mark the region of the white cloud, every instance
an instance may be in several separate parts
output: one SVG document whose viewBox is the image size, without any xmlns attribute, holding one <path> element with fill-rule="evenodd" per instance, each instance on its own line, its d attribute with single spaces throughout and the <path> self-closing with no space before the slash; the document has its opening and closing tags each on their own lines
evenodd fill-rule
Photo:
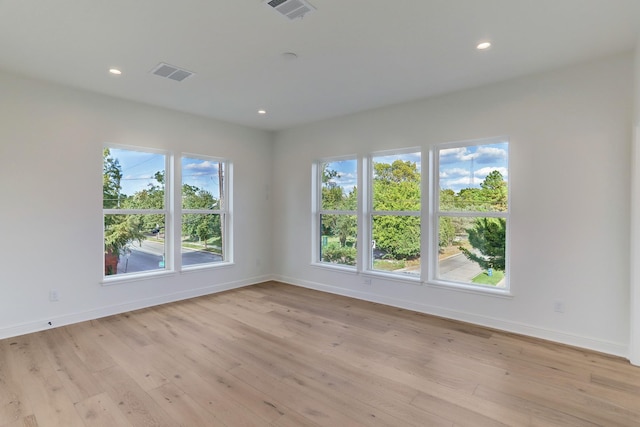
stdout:
<svg viewBox="0 0 640 427">
<path fill-rule="evenodd" d="M 452 179 L 458 177 L 468 177 L 470 173 L 469 170 L 467 170 L 460 168 L 452 168 L 450 169 L 445 169 L 440 171 L 440 175 L 439 175 L 441 179 Z"/>
<path fill-rule="evenodd" d="M 504 179 L 505 179 L 506 181 L 508 172 L 507 168 L 503 167 L 486 167 L 479 169 L 474 172 L 474 176 L 477 177 L 486 178 L 491 172 L 496 170 L 501 173 Z"/>
<path fill-rule="evenodd" d="M 488 146 L 480 146 L 475 154 L 477 155 L 475 158 L 478 163 L 493 163 L 500 159 L 507 159 L 507 154 L 506 150 L 499 148 Z"/>
</svg>

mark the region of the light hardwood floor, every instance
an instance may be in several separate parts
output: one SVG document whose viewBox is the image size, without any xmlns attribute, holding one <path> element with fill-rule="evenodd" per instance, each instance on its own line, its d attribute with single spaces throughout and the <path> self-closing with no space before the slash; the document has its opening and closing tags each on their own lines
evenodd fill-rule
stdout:
<svg viewBox="0 0 640 427">
<path fill-rule="evenodd" d="M 272 282 L 0 341 L 0 427 L 33 426 L 359 426 L 640 426 L 640 370 L 622 359 L 389 307 Z"/>
</svg>

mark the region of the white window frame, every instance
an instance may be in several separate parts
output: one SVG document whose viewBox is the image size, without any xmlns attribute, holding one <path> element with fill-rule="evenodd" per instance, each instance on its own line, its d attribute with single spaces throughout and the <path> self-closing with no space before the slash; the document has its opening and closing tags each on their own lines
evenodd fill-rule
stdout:
<svg viewBox="0 0 640 427">
<path fill-rule="evenodd" d="M 411 147 L 407 148 L 395 149 L 374 152 L 370 153 L 366 156 L 366 168 L 362 169 L 366 171 L 366 193 L 365 200 L 366 210 L 362 213 L 363 221 L 362 233 L 367 243 L 360 246 L 368 250 L 360 252 L 363 259 L 362 269 L 367 275 L 378 276 L 383 276 L 393 280 L 399 279 L 417 283 L 421 282 L 421 278 L 424 273 L 422 268 L 424 256 L 423 249 L 427 249 L 422 245 L 424 233 L 424 226 L 423 207 L 425 203 L 424 182 L 427 177 L 424 173 L 424 154 L 421 147 Z M 384 215 L 391 216 L 414 216 L 420 218 L 421 230 L 420 246 L 421 252 L 421 270 L 420 275 L 413 275 L 382 271 L 373 269 L 373 217 L 377 215 L 380 216 Z M 420 191 L 420 209 L 416 211 L 374 211 L 373 206 L 373 184 L 374 176 L 373 157 L 408 154 L 414 153 L 420 153 L 420 174 L 421 178 Z"/>
<path fill-rule="evenodd" d="M 102 148 L 125 150 L 164 155 L 164 209 L 106 209 L 102 208 L 102 239 L 104 245 L 104 221 L 105 215 L 154 214 L 162 214 L 165 218 L 164 230 L 165 238 L 165 263 L 162 269 L 144 271 L 121 274 L 104 275 L 105 261 L 103 256 L 101 279 L 102 285 L 110 285 L 156 277 L 179 272 L 188 272 L 198 270 L 225 267 L 233 264 L 233 162 L 229 159 L 190 153 L 181 153 L 178 157 L 170 151 L 153 148 L 109 143 L 105 143 Z M 194 158 L 224 163 L 224 171 L 225 175 L 224 184 L 225 203 L 219 209 L 205 210 L 182 209 L 182 157 Z M 183 266 L 181 254 L 181 237 L 182 213 L 220 214 L 223 224 L 223 261 Z"/>
<path fill-rule="evenodd" d="M 431 187 L 429 209 L 429 251 L 427 283 L 433 285 L 451 288 L 457 288 L 477 292 L 504 295 L 511 295 L 510 272 L 510 215 L 511 193 L 510 184 L 511 180 L 510 159 L 511 145 L 508 137 L 503 136 L 487 138 L 444 143 L 434 145 L 430 151 L 430 164 L 432 165 L 430 175 L 432 183 Z M 484 285 L 447 280 L 439 277 L 439 263 L 438 259 L 439 243 L 439 221 L 441 217 L 481 217 L 502 218 L 506 219 L 505 266 L 505 286 L 498 288 Z M 440 161 L 439 150 L 484 145 L 498 144 L 506 143 L 508 147 L 507 154 L 507 210 L 503 212 L 461 211 L 440 211 L 439 201 L 440 189 Z"/>
<path fill-rule="evenodd" d="M 163 275 L 175 271 L 174 258 L 172 255 L 174 251 L 173 239 L 174 229 L 174 219 L 172 214 L 171 191 L 173 179 L 171 166 L 173 162 L 173 156 L 169 151 L 150 148 L 109 143 L 105 143 L 102 149 L 115 149 L 163 155 L 164 157 L 164 209 L 105 209 L 103 206 L 102 213 L 102 239 L 104 244 L 105 233 L 104 224 L 104 219 L 106 215 L 134 215 L 138 214 L 143 215 L 160 214 L 165 216 L 164 233 L 165 237 L 164 248 L 165 251 L 164 268 L 160 269 L 129 273 L 109 275 L 104 275 L 105 265 L 105 260 L 103 256 L 102 269 L 102 284 L 109 284 L 149 277 Z"/>
<path fill-rule="evenodd" d="M 186 271 L 213 268 L 233 263 L 232 240 L 232 218 L 231 214 L 232 210 L 232 164 L 230 160 L 223 158 L 202 155 L 191 153 L 181 153 L 178 162 L 179 177 L 176 178 L 177 188 L 174 193 L 179 196 L 175 198 L 179 213 L 176 217 L 177 225 L 175 229 L 181 231 L 175 233 L 176 239 L 175 246 L 177 249 L 175 256 L 175 263 L 179 270 Z M 182 266 L 181 243 L 182 218 L 183 214 L 219 214 L 222 228 L 222 261 Z M 221 193 L 225 195 L 221 204 L 220 209 L 182 209 L 182 193 L 183 177 L 182 162 L 183 158 L 187 158 L 210 161 L 224 164 L 223 169 L 224 177 L 223 188 L 220 189 Z"/>
<path fill-rule="evenodd" d="M 510 168 L 511 144 L 507 136 L 494 137 L 426 145 L 421 147 L 414 147 L 374 151 L 366 154 L 326 157 L 312 162 L 312 228 L 311 232 L 312 256 L 311 263 L 315 266 L 354 273 L 364 276 L 362 283 L 371 283 L 370 278 L 379 278 L 386 281 L 420 285 L 450 290 L 508 298 L 513 297 L 510 279 L 510 244 L 511 172 Z M 439 229 L 438 222 L 441 216 L 474 217 L 494 217 L 506 219 L 505 266 L 505 287 L 496 288 L 491 286 L 445 280 L 438 278 Z M 508 195 L 506 212 L 483 212 L 471 211 L 459 212 L 439 211 L 440 178 L 439 150 L 452 148 L 494 144 L 508 143 L 507 160 L 508 175 L 506 180 Z M 420 276 L 374 270 L 372 249 L 373 217 L 382 213 L 387 215 L 416 216 L 420 218 L 421 229 L 420 248 L 421 265 Z M 373 211 L 373 158 L 375 157 L 410 153 L 421 153 L 421 207 L 419 211 Z M 356 269 L 350 266 L 320 261 L 320 214 L 356 214 L 358 224 Z M 334 161 L 352 160 L 357 159 L 358 207 L 357 212 L 325 210 L 321 210 L 322 178 L 321 164 Z"/>
<path fill-rule="evenodd" d="M 336 269 L 341 269 L 349 271 L 359 271 L 361 263 L 360 251 L 356 250 L 356 262 L 355 266 L 351 266 L 344 264 L 334 263 L 323 261 L 321 257 L 322 252 L 321 247 L 322 243 L 321 236 L 322 215 L 351 215 L 356 217 L 357 227 L 357 248 L 361 243 L 360 239 L 361 219 L 360 211 L 362 196 L 361 185 L 361 169 L 358 155 L 345 155 L 343 156 L 329 157 L 319 159 L 313 162 L 312 173 L 312 236 L 311 240 L 312 244 L 312 264 L 318 266 Z M 358 194 L 357 193 L 358 201 L 355 211 L 345 210 L 322 209 L 322 165 L 327 163 L 345 161 L 356 161 L 356 170 Z"/>
</svg>

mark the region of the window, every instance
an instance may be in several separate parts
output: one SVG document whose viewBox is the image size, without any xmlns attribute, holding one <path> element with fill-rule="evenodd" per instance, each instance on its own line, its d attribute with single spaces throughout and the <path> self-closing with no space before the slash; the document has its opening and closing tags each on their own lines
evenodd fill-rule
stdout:
<svg viewBox="0 0 640 427">
<path fill-rule="evenodd" d="M 147 149 L 108 147 L 103 150 L 103 208 L 104 230 L 104 276 L 109 277 L 211 266 L 230 261 L 230 183 L 229 162 L 223 160 L 189 155 L 176 159 L 167 153 Z M 173 196 L 174 182 L 170 170 L 176 170 L 176 175 L 182 177 L 180 184 L 181 197 Z"/>
<path fill-rule="evenodd" d="M 435 279 L 502 288 L 506 288 L 507 256 L 506 248 L 508 224 L 508 143 L 503 140 L 478 141 L 475 145 L 466 144 L 444 145 L 436 148 L 436 161 L 438 174 L 435 204 L 435 226 L 434 235 L 437 235 L 437 258 Z"/>
<path fill-rule="evenodd" d="M 370 199 L 371 205 L 369 222 L 371 239 L 370 268 L 375 271 L 379 271 L 420 277 L 421 235 L 421 152 L 411 152 L 376 155 L 371 157 L 371 172 Z"/>
<path fill-rule="evenodd" d="M 225 244 L 227 240 L 225 233 L 228 229 L 227 175 L 226 161 L 193 157 L 182 157 L 181 163 L 182 181 L 181 257 L 182 266 L 193 266 L 221 262 L 226 260 Z"/>
<path fill-rule="evenodd" d="M 105 148 L 103 152 L 103 200 L 105 276 L 166 269 L 167 242 L 166 238 L 169 216 L 165 191 L 167 157 L 164 153 L 115 148 Z"/>
<path fill-rule="evenodd" d="M 356 271 L 441 285 L 474 286 L 478 289 L 508 289 L 508 254 L 507 249 L 509 221 L 508 142 L 504 137 L 436 145 L 430 151 L 427 174 L 432 179 L 426 184 L 422 179 L 422 150 L 417 148 L 375 153 L 365 157 L 327 160 L 315 163 L 316 213 L 313 233 L 320 237 L 315 260 L 330 265 L 356 267 Z M 356 182 L 361 182 L 364 189 L 359 203 Z M 358 163 L 363 166 L 364 171 L 357 168 Z M 423 197 L 423 191 L 428 191 L 428 196 Z"/>
<path fill-rule="evenodd" d="M 356 266 L 357 214 L 358 199 L 357 192 L 357 165 L 356 158 L 319 162 L 318 172 L 319 176 L 318 181 L 320 183 L 318 219 L 320 241 L 319 256 L 320 262 L 331 263 L 346 266 Z"/>
</svg>

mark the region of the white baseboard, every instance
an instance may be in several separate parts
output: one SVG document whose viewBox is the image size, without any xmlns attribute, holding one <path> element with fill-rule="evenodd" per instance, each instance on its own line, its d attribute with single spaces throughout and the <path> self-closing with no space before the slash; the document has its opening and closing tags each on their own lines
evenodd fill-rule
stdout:
<svg viewBox="0 0 640 427">
<path fill-rule="evenodd" d="M 238 281 L 220 284 L 163 295 L 147 298 L 116 305 L 108 306 L 82 312 L 66 314 L 51 318 L 43 319 L 11 326 L 0 329 L 0 339 L 9 338 L 62 326 L 100 318 L 108 316 L 145 308 L 221 292 L 228 290 L 249 286 L 255 284 L 273 280 L 272 275 L 264 275 Z"/>
<path fill-rule="evenodd" d="M 275 276 L 273 280 L 302 287 L 387 305 L 474 324 L 504 331 L 533 337 L 622 357 L 628 359 L 629 353 L 628 346 L 618 343 L 595 339 L 517 322 L 464 312 L 458 311 L 414 301 L 403 300 L 360 291 L 347 289 L 330 285 L 283 276 Z"/>
</svg>

